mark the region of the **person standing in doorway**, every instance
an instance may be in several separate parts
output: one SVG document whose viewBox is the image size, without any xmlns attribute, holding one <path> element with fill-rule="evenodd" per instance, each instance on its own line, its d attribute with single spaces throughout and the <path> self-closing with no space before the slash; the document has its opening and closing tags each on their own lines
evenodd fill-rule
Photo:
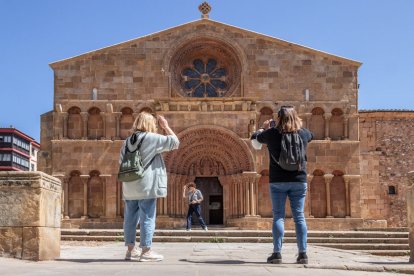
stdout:
<svg viewBox="0 0 414 276">
<path fill-rule="evenodd" d="M 120 153 L 120 162 L 121 164 L 126 148 L 131 152 L 138 150 L 141 156 L 142 162 L 145 167 L 143 177 L 139 179 L 129 182 L 123 182 L 122 190 L 125 203 L 124 214 L 124 234 L 125 244 L 128 248 L 126 253 L 125 260 L 138 260 L 142 262 L 151 262 L 163 260 L 163 256 L 157 253 L 152 250 L 152 240 L 155 229 L 156 213 L 156 203 L 158 198 L 167 196 L 167 175 L 166 168 L 161 153 L 170 151 L 178 148 L 179 144 L 179 140 L 175 134 L 171 129 L 166 119 L 162 116 L 158 116 L 158 124 L 164 131 L 166 135 L 157 134 L 157 118 L 151 114 L 146 112 L 142 112 L 138 114 L 131 131 L 134 133 L 125 140 Z M 140 226 L 140 248 L 135 248 L 136 234 L 136 230 L 138 223 Z"/>
<path fill-rule="evenodd" d="M 267 262 L 277 264 L 282 263 L 282 257 L 281 253 L 284 234 L 284 230 L 285 208 L 286 198 L 289 197 L 291 209 L 295 224 L 298 252 L 297 263 L 308 264 L 308 257 L 306 253 L 307 247 L 307 227 L 304 215 L 304 208 L 307 189 L 306 152 L 308 143 L 312 140 L 313 134 L 307 129 L 302 127 L 302 122 L 293 106 L 282 106 L 278 112 L 278 116 L 277 121 L 272 120 L 268 120 L 263 123 L 263 127 L 258 129 L 251 137 L 253 146 L 257 143 L 267 144 L 270 158 L 269 167 L 270 192 L 272 203 L 273 220 L 272 231 L 274 248 L 272 254 L 268 257 Z"/>
<path fill-rule="evenodd" d="M 192 225 L 192 215 L 194 211 L 196 215 L 202 228 L 206 231 L 208 231 L 207 225 L 205 223 L 201 215 L 201 207 L 200 203 L 204 200 L 202 194 L 200 190 L 196 189 L 196 185 L 194 182 L 190 182 L 183 186 L 183 198 L 185 198 L 188 200 L 188 204 L 187 223 L 186 229 L 187 231 L 191 231 Z"/>
</svg>

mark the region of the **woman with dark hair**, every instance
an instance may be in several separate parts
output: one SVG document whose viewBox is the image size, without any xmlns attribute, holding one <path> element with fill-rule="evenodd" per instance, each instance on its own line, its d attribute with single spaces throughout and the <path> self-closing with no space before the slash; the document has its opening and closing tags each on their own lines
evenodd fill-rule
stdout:
<svg viewBox="0 0 414 276">
<path fill-rule="evenodd" d="M 289 197 L 292 213 L 295 224 L 298 250 L 299 254 L 296 261 L 302 264 L 308 263 L 308 257 L 306 253 L 307 245 L 307 228 L 304 213 L 305 200 L 307 189 L 306 152 L 307 146 L 313 137 L 312 133 L 307 129 L 302 127 L 302 121 L 297 114 L 293 106 L 282 106 L 278 112 L 277 122 L 270 120 L 265 121 L 262 127 L 252 135 L 253 145 L 258 142 L 267 145 L 270 157 L 269 168 L 270 195 L 272 201 L 273 223 L 272 229 L 273 241 L 274 246 L 272 255 L 267 259 L 267 263 L 282 264 L 282 258 L 281 254 L 284 232 L 285 205 L 287 196 Z"/>
</svg>

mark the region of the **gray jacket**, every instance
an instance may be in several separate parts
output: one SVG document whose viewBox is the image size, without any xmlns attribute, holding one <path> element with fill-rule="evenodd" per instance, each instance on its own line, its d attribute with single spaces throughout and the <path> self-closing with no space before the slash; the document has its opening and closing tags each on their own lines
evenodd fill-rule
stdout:
<svg viewBox="0 0 414 276">
<path fill-rule="evenodd" d="M 176 135 L 159 135 L 161 134 L 147 132 L 147 134 L 141 146 L 140 151 L 144 167 L 154 158 L 151 164 L 145 171 L 143 178 L 130 182 L 123 182 L 123 198 L 126 200 L 133 200 L 166 197 L 167 193 L 167 177 L 166 168 L 161 154 L 159 153 L 170 151 L 178 148 L 179 141 Z M 136 132 L 128 144 L 129 151 L 135 151 L 144 134 L 143 132 Z M 125 150 L 125 146 L 129 139 L 126 139 L 121 147 L 119 163 L 121 163 Z"/>
</svg>

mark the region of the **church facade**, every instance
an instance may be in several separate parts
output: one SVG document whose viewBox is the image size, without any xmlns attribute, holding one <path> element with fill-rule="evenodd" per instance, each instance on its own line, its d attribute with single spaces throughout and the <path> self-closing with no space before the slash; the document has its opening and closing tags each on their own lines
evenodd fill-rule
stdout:
<svg viewBox="0 0 414 276">
<path fill-rule="evenodd" d="M 190 181 L 195 181 L 204 195 L 202 210 L 207 224 L 246 229 L 270 229 L 272 218 L 271 204 L 268 189 L 268 149 L 254 150 L 248 138 L 264 121 L 273 117 L 281 105 L 294 105 L 305 125 L 316 135 L 308 149 L 308 194 L 305 211 L 310 229 L 351 229 L 361 227 L 387 227 L 386 217 L 372 216 L 362 209 L 365 196 L 363 179 L 368 177 L 361 169 L 358 102 L 358 74 L 359 62 L 211 20 L 203 19 L 50 64 L 54 72 L 54 109 L 41 116 L 41 151 L 39 159 L 39 169 L 58 178 L 63 182 L 63 227 L 113 227 L 121 225 L 123 214 L 122 185 L 117 180 L 119 150 L 137 114 L 143 110 L 165 116 L 180 140 L 180 149 L 163 155 L 168 173 L 168 196 L 157 201 L 157 228 L 181 228 L 185 226 L 186 203 L 182 198 L 182 186 Z M 287 227 L 292 227 L 292 220 L 287 220 Z M 291 217 L 289 207 L 286 216 Z"/>
</svg>

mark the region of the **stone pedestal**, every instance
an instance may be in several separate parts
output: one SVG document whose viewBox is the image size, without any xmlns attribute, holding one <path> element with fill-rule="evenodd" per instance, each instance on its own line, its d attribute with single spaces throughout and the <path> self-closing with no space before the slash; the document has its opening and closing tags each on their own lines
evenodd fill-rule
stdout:
<svg viewBox="0 0 414 276">
<path fill-rule="evenodd" d="M 407 211 L 408 221 L 407 219 L 409 234 L 410 258 L 409 261 L 410 263 L 414 263 L 414 171 L 412 171 L 408 173 L 408 185 L 406 193 L 407 195 L 407 200 L 406 198 L 407 206 Z"/>
<path fill-rule="evenodd" d="M 60 230 L 61 208 L 61 184 L 58 179 L 41 172 L 11 172 L 0 172 L 0 256 L 5 257 L 11 257 L 29 260 L 49 260 L 54 259 L 60 256 Z"/>
</svg>

